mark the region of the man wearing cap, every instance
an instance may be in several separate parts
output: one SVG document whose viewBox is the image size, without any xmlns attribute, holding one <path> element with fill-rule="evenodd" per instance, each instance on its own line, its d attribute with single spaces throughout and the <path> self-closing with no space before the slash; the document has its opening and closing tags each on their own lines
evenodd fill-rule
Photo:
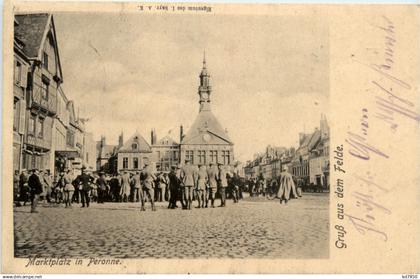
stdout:
<svg viewBox="0 0 420 279">
<path fill-rule="evenodd" d="M 102 172 L 99 173 L 99 179 L 98 177 L 96 181 L 98 193 L 98 198 L 97 202 L 100 203 L 104 203 L 106 194 L 107 187 L 107 183 L 105 179 L 105 174 Z"/>
<path fill-rule="evenodd" d="M 121 179 L 121 184 L 120 195 L 123 202 L 128 202 L 130 194 L 130 177 L 127 171 L 125 171 Z"/>
<path fill-rule="evenodd" d="M 39 177 L 39 173 L 37 169 L 34 169 L 31 176 L 30 176 L 28 180 L 28 184 L 30 189 L 31 199 L 31 213 L 35 213 L 39 212 L 36 209 L 38 202 L 40 194 L 43 192 L 43 186 L 41 182 Z"/>
<path fill-rule="evenodd" d="M 154 202 L 154 181 L 156 178 L 151 169 L 149 165 L 146 163 L 142 173 L 143 183 L 143 195 L 141 211 L 145 211 L 145 202 L 146 196 L 150 199 L 151 203 L 152 211 L 156 211 L 156 210 Z"/>
<path fill-rule="evenodd" d="M 177 175 L 176 171 L 177 167 L 172 165 L 171 170 L 168 176 L 169 184 L 169 198 L 170 196 L 168 207 L 170 209 L 174 209 L 178 206 L 176 204 L 178 196 L 178 190 L 180 186 L 180 181 L 178 176 Z"/>
<path fill-rule="evenodd" d="M 134 193 L 133 197 L 133 201 L 140 202 L 142 199 L 143 201 L 143 193 L 141 188 L 141 184 L 140 173 L 138 170 L 133 177 Z"/>
<path fill-rule="evenodd" d="M 29 178 L 28 173 L 26 169 L 23 169 L 20 175 L 19 179 L 20 201 L 23 202 L 23 205 L 26 205 L 27 200 L 28 201 L 30 189 L 29 190 L 28 179 Z"/>
<path fill-rule="evenodd" d="M 227 173 L 225 169 L 222 164 L 219 163 L 218 166 L 218 177 L 217 175 L 219 187 L 219 191 L 221 198 L 221 203 L 219 207 L 225 207 L 226 205 L 226 189 L 228 185 L 227 178 Z"/>
<path fill-rule="evenodd" d="M 209 166 L 209 168 L 207 170 L 208 181 L 208 185 L 206 199 L 206 207 L 208 207 L 208 202 L 210 199 L 211 203 L 211 207 L 214 208 L 214 202 L 215 196 L 217 189 L 217 180 L 218 172 L 217 168 L 212 164 L 214 163 L 210 163 Z"/>
<path fill-rule="evenodd" d="M 81 186 L 81 188 L 80 192 L 81 196 L 82 208 L 85 207 L 85 202 L 87 207 L 89 207 L 90 198 L 89 195 L 91 188 L 91 183 L 93 183 L 94 179 L 91 175 L 87 173 L 86 168 L 87 167 L 82 167 L 82 174 L 81 174 L 76 178 L 75 183 L 76 185 Z"/>
<path fill-rule="evenodd" d="M 205 165 L 200 165 L 199 168 L 197 178 L 197 183 L 196 192 L 197 196 L 198 204 L 197 208 L 204 208 L 205 199 L 206 193 L 206 187 L 208 179 L 207 170 Z"/>
<path fill-rule="evenodd" d="M 196 184 L 197 173 L 196 172 L 195 168 L 191 165 L 189 159 L 185 160 L 185 165 L 182 167 L 181 172 L 181 176 L 183 184 L 183 190 L 184 196 L 183 194 L 184 201 L 188 210 L 191 210 L 192 198 L 192 191 Z"/>
</svg>

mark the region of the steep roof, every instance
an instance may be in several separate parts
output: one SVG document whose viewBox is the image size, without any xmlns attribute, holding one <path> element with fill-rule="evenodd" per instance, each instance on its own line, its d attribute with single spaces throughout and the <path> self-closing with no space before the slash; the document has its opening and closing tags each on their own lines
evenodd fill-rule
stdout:
<svg viewBox="0 0 420 279">
<path fill-rule="evenodd" d="M 124 144 L 123 146 L 118 149 L 118 152 L 151 152 L 151 148 L 150 146 L 139 132 L 135 132 Z M 133 150 L 133 143 L 137 143 L 137 148 Z"/>
<path fill-rule="evenodd" d="M 176 145 L 179 143 L 175 141 L 171 136 L 167 135 L 165 136 L 159 140 L 157 142 L 155 145 L 163 145 L 167 146 L 166 145 L 170 146 L 172 145 Z"/>
<path fill-rule="evenodd" d="M 39 14 L 34 14 L 16 15 L 15 18 L 19 24 L 15 26 L 15 36 L 25 44 L 23 50 L 26 55 L 31 58 L 35 58 L 38 57 L 39 49 L 44 36 L 45 31 L 50 15 L 46 13 Z"/>
<path fill-rule="evenodd" d="M 17 22 L 14 27 L 15 37 L 23 43 L 23 51 L 29 59 L 41 59 L 40 55 L 41 55 L 40 49 L 42 48 L 45 41 L 47 37 L 50 26 L 51 26 L 51 32 L 55 46 L 54 48 L 57 59 L 58 69 L 57 77 L 59 77 L 62 81 L 63 77 L 59 53 L 57 39 L 53 17 L 51 14 L 45 13 L 35 13 L 33 14 L 20 14 L 15 15 L 15 19 Z"/>
<path fill-rule="evenodd" d="M 187 144 L 193 141 L 196 143 L 196 140 L 199 139 L 202 134 L 207 132 L 221 139 L 229 144 L 233 144 L 225 131 L 214 115 L 210 110 L 203 110 L 199 112 L 199 113 L 194 123 L 180 144 Z M 203 144 L 207 144 L 203 139 Z"/>
<path fill-rule="evenodd" d="M 114 145 L 107 145 L 101 146 L 101 141 L 98 141 L 97 144 L 97 153 L 99 158 L 110 158 L 114 153 L 116 146 Z"/>
</svg>

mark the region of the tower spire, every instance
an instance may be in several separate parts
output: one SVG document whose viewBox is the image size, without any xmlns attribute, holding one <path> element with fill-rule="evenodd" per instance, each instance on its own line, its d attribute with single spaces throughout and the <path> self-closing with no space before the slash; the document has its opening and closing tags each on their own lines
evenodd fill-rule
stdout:
<svg viewBox="0 0 420 279">
<path fill-rule="evenodd" d="M 210 76 L 207 70 L 206 65 L 206 61 L 205 50 L 204 48 L 203 57 L 203 67 L 199 77 L 200 77 L 200 84 L 198 92 L 200 98 L 199 101 L 200 107 L 199 111 L 206 110 L 210 110 L 210 97 L 211 91 L 210 80 Z"/>
<path fill-rule="evenodd" d="M 206 59 L 205 50 L 204 48 L 203 57 L 203 69 L 207 68 L 206 67 Z"/>
</svg>

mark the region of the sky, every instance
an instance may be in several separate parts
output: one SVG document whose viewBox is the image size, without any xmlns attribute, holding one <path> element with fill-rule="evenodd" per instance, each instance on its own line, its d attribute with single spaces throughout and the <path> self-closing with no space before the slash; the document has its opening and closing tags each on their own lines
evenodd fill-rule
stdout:
<svg viewBox="0 0 420 279">
<path fill-rule="evenodd" d="M 255 153 L 264 151 L 267 145 L 288 147 L 297 146 L 299 131 L 312 132 L 319 124 L 321 112 L 328 115 L 329 82 L 328 24 L 321 18 L 298 16 L 190 15 L 154 15 L 111 13 L 60 13 L 54 15 L 59 50 L 64 79 L 63 88 L 68 99 L 73 99 L 81 117 L 88 118 L 87 129 L 97 141 L 103 134 L 108 144 L 116 144 L 119 134 L 123 131 L 125 141 L 138 130 L 149 143 L 151 128 L 156 129 L 158 139 L 168 134 L 179 142 L 179 126 L 183 124 L 185 133 L 193 123 L 198 112 L 198 87 L 204 49 L 213 89 L 211 96 L 212 110 L 234 143 L 235 158 L 242 161 L 252 159 Z"/>
</svg>

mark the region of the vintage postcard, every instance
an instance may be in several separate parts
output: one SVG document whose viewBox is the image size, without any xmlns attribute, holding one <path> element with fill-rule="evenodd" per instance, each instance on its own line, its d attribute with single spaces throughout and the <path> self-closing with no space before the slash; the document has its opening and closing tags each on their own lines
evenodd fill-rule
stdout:
<svg viewBox="0 0 420 279">
<path fill-rule="evenodd" d="M 420 109 L 419 94 L 420 64 L 419 7 L 414 5 L 301 5 L 267 4 L 59 2 L 7 1 L 4 10 L 3 62 L 2 231 L 2 273 L 401 273 L 408 278 L 420 270 L 419 213 Z"/>
</svg>

